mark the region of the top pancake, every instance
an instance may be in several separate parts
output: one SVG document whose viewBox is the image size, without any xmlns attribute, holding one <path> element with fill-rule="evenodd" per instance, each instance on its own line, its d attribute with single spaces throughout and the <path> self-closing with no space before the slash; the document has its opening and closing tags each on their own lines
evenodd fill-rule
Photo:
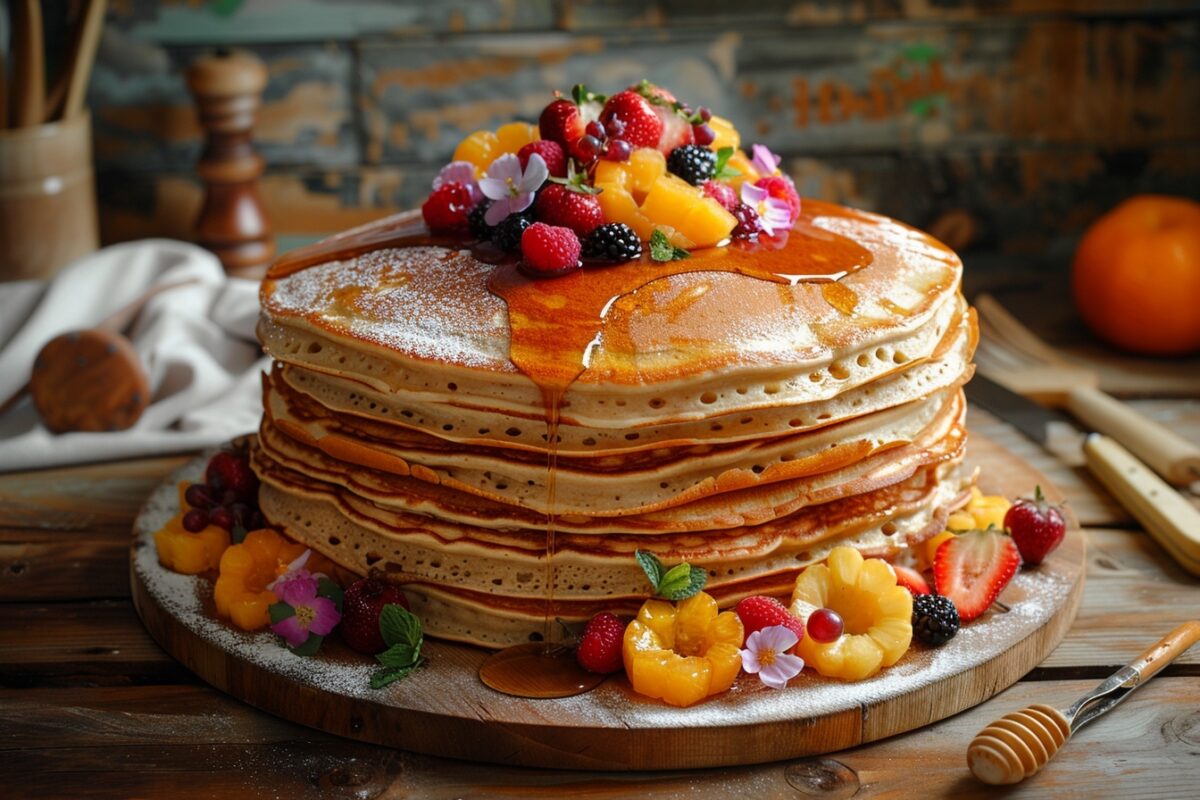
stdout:
<svg viewBox="0 0 1200 800">
<path fill-rule="evenodd" d="M 568 388 L 562 420 L 583 419 L 596 426 L 628 427 L 820 401 L 929 357 L 962 314 L 956 298 L 962 266 L 955 254 L 923 233 L 887 218 L 808 200 L 787 248 L 746 253 L 735 246 L 697 251 L 688 260 L 665 266 L 652 261 L 578 271 L 567 276 L 538 282 L 531 295 L 548 310 L 548 338 L 570 333 L 571 324 L 595 329 L 585 368 Z M 289 275 L 278 269 L 263 282 L 260 335 L 272 356 L 310 370 L 355 380 L 383 392 L 406 391 L 415 399 L 447 400 L 535 415 L 544 408 L 543 388 L 514 365 L 514 326 L 535 327 L 489 288 L 489 277 L 499 266 L 460 246 L 424 240 L 420 216 L 400 214 L 292 255 L 289 263 L 305 265 Z M 833 284 L 799 281 L 791 285 L 727 271 L 731 262 L 784 274 L 810 274 L 814 263 L 838 241 L 850 241 L 866 253 L 865 263 Z M 613 293 L 603 305 L 603 318 L 571 317 L 581 300 L 617 283 L 630 290 Z M 385 243 L 397 231 L 418 237 L 398 245 L 350 256 L 338 251 L 363 240 Z M 547 364 L 544 371 L 572 373 L 573 365 Z"/>
</svg>

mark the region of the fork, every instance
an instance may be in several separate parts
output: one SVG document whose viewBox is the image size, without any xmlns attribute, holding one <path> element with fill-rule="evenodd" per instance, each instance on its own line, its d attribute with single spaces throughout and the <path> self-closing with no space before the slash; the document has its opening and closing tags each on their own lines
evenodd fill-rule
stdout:
<svg viewBox="0 0 1200 800">
<path fill-rule="evenodd" d="M 1200 448 L 1099 389 L 1099 379 L 1096 371 L 1073 363 L 1030 331 L 989 294 L 981 293 L 974 301 L 980 324 L 980 339 L 975 358 L 981 372 L 1010 389 L 1046 404 L 1063 407 L 1090 428 L 1108 435 L 1120 442 L 1165 479 L 1177 485 L 1186 486 L 1200 479 Z"/>
</svg>

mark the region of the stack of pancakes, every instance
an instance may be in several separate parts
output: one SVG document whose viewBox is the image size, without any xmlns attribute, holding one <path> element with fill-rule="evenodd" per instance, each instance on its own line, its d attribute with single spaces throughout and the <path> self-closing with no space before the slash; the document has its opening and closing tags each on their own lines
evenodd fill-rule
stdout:
<svg viewBox="0 0 1200 800">
<path fill-rule="evenodd" d="M 961 264 L 952 252 L 926 236 L 889 219 L 806 200 L 801 226 L 853 240 L 869 253 L 869 263 L 834 283 L 772 281 L 703 267 L 722 256 L 718 247 L 686 271 L 645 262 L 636 290 L 611 298 L 580 372 L 550 410 L 544 385 L 509 358 L 515 320 L 529 324 L 488 287 L 494 266 L 464 246 L 422 239 L 420 216 L 402 215 L 337 237 L 295 257 L 263 281 L 260 339 L 276 363 L 264 380 L 264 418 L 252 462 L 263 483 L 259 505 L 272 524 L 355 573 L 378 569 L 402 584 L 428 635 L 498 648 L 541 634 L 546 617 L 580 621 L 601 610 L 633 613 L 649 589 L 633 552 L 650 550 L 668 565 L 686 561 L 709 571 L 708 591 L 725 607 L 750 594 L 787 595 L 798 572 L 838 545 L 851 544 L 867 554 L 893 557 L 939 531 L 969 482 L 959 469 L 965 443 L 963 385 L 970 375 L 977 328 L 960 292 Z M 569 325 L 572 298 L 566 278 L 542 282 L 543 301 Z M 764 249 L 757 257 L 778 260 L 784 253 Z M 554 336 L 555 313 L 540 322 Z"/>
</svg>

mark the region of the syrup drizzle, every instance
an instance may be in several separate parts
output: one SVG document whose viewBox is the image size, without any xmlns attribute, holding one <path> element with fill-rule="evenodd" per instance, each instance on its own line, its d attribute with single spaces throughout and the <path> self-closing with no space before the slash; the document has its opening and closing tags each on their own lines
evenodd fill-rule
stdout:
<svg viewBox="0 0 1200 800">
<path fill-rule="evenodd" d="M 844 314 L 853 313 L 859 299 L 854 291 L 838 281 L 872 262 L 872 253 L 854 241 L 817 225 L 820 216 L 853 216 L 855 212 L 832 205 L 806 200 L 804 213 L 790 233 L 752 243 L 736 242 L 726 247 L 697 250 L 687 259 L 663 263 L 651 261 L 647 253 L 638 261 L 581 270 L 553 279 L 531 279 L 520 272 L 516 260 L 481 247 L 475 255 L 494 264 L 487 288 L 507 304 L 511 334 L 510 359 L 542 392 L 547 435 L 546 592 L 543 641 L 514 646 L 491 655 L 480 668 L 480 679 L 498 691 L 522 697 L 564 697 L 590 690 L 605 678 L 580 670 L 570 649 L 551 642 L 554 584 L 555 504 L 559 422 L 567 390 L 588 367 L 596 350 L 602 347 L 605 319 L 617 302 L 671 276 L 689 273 L 735 273 L 779 284 L 780 299 L 795 300 L 788 288 L 803 283 L 822 283 L 825 300 Z M 273 263 L 267 278 L 279 278 L 317 264 L 352 258 L 378 249 L 430 245 L 461 249 L 462 242 L 433 236 L 424 231 L 419 215 L 402 217 L 390 226 L 359 233 L 352 232 L 290 253 Z M 668 312 L 674 319 L 705 293 L 700 286 L 677 298 Z"/>
</svg>

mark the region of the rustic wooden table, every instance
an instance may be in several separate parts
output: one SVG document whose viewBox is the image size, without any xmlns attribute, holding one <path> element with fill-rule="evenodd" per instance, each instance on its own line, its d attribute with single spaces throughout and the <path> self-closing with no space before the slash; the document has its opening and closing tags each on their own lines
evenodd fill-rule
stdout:
<svg viewBox="0 0 1200 800">
<path fill-rule="evenodd" d="M 976 782 L 965 768 L 965 745 L 987 722 L 1032 703 L 1067 704 L 1184 620 L 1200 616 L 1200 581 L 1179 569 L 1082 468 L 1069 466 L 981 410 L 971 410 L 970 425 L 1035 465 L 1065 492 L 1084 528 L 1088 546 L 1086 591 L 1079 615 L 1061 646 L 1021 681 L 980 706 L 920 730 L 821 758 L 696 772 L 610 774 L 506 768 L 428 757 L 340 739 L 271 717 L 206 686 L 163 652 L 145 632 L 129 600 L 128 555 L 132 517 L 151 489 L 187 455 L 0 476 L 0 735 L 7 797 L 323 797 L 561 797 L 570 792 L 591 797 L 986 797 L 997 792 Z M 1200 781 L 1200 647 L 1178 659 L 1115 711 L 1080 732 L 1049 767 L 1010 793 L 1022 797 L 1193 798 Z M 1132 401 L 1137 409 L 1200 442 L 1200 399 Z"/>
</svg>

